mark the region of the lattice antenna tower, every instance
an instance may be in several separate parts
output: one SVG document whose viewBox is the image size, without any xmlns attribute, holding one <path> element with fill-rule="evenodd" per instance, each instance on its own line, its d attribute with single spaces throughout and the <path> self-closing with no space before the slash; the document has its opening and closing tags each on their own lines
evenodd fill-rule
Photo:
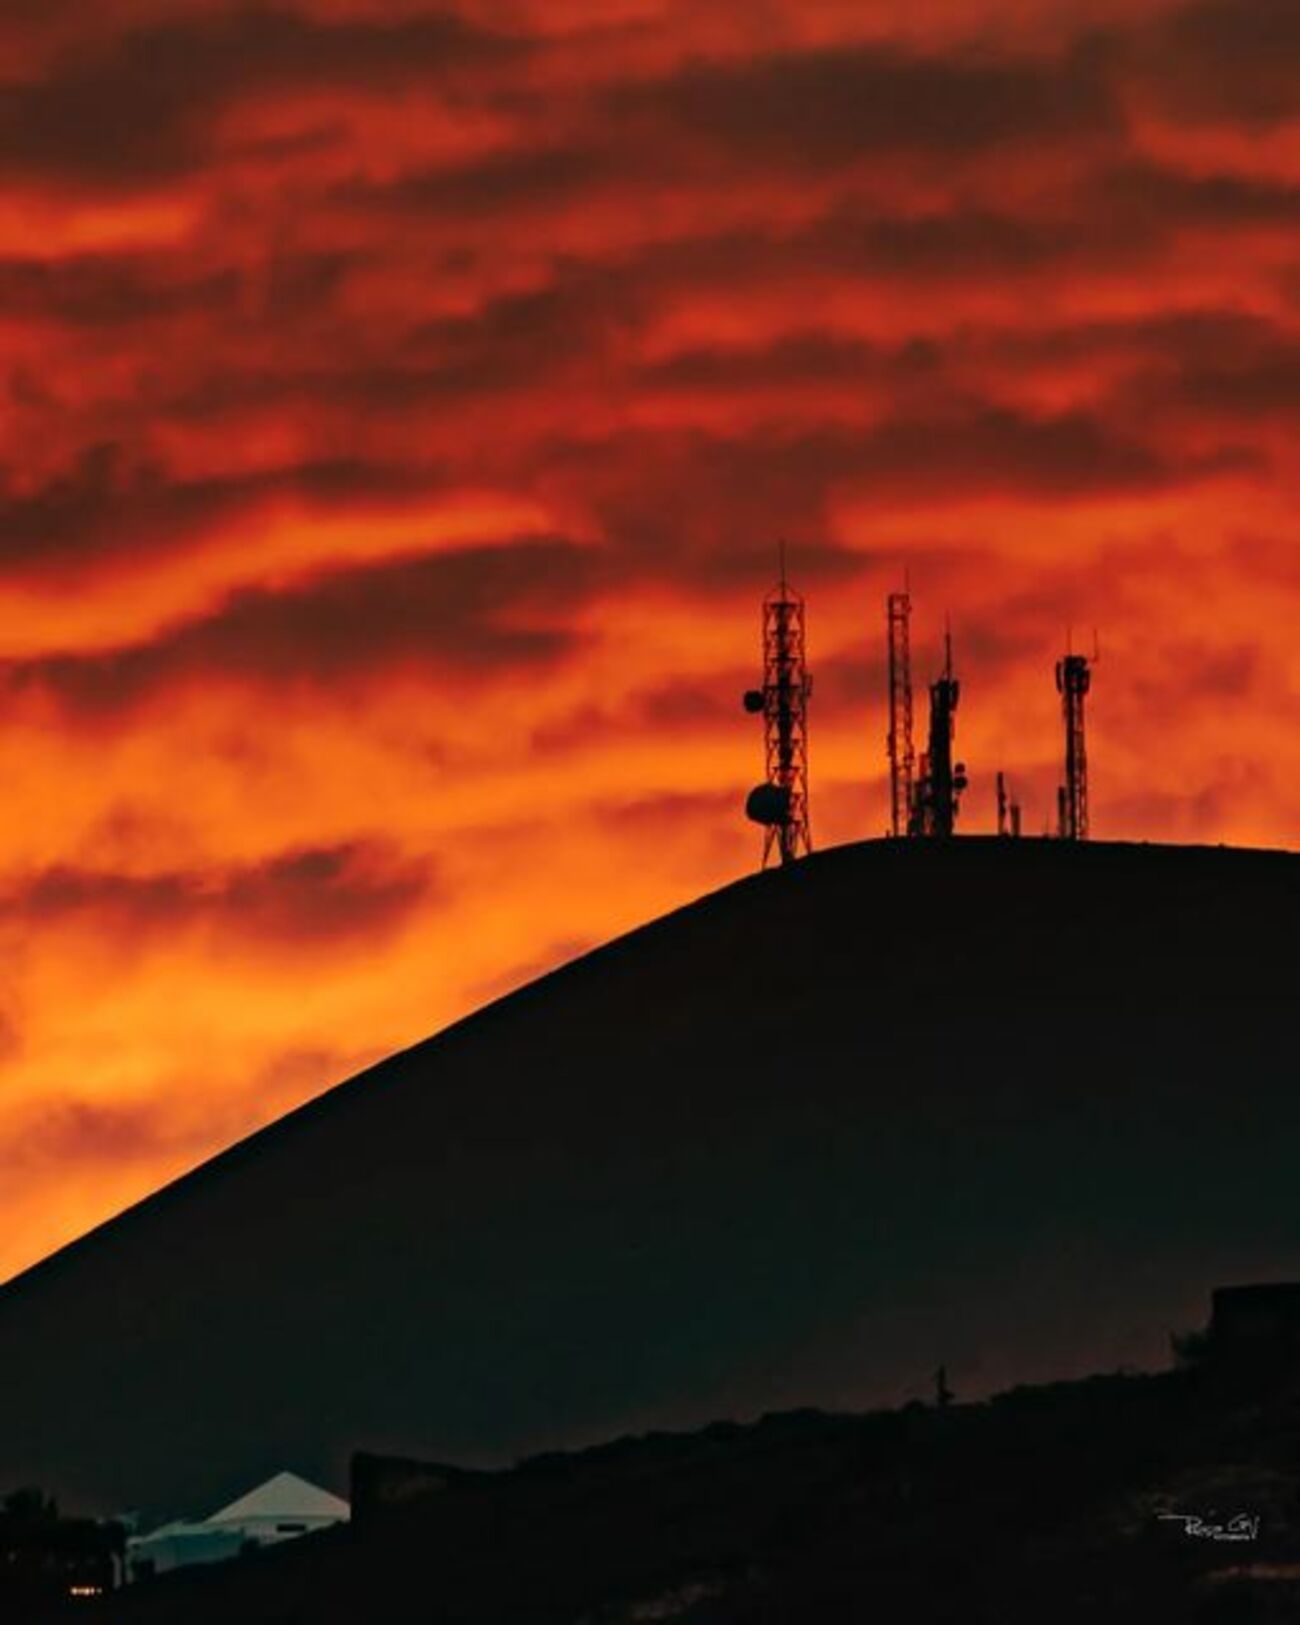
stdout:
<svg viewBox="0 0 1300 1625">
<path fill-rule="evenodd" d="M 1089 835 L 1088 780 L 1085 725 L 1085 699 L 1091 685 L 1091 667 L 1087 656 L 1067 652 L 1064 658 L 1057 662 L 1055 670 L 1057 688 L 1062 697 L 1062 709 L 1065 734 L 1065 782 L 1058 790 L 1058 834 L 1062 839 L 1087 840 Z"/>
<path fill-rule="evenodd" d="M 911 832 L 914 798 L 915 762 L 913 735 L 913 704 L 910 659 L 910 590 L 905 590 L 887 596 L 889 709 L 889 729 L 887 737 L 891 798 L 891 833 L 895 838 Z"/>
<path fill-rule="evenodd" d="M 921 833 L 945 839 L 954 833 L 961 793 L 967 785 L 965 764 L 954 761 L 955 716 L 960 694 L 960 686 L 953 672 L 951 631 L 945 628 L 945 662 L 942 676 L 930 685 L 930 720 L 926 767 L 925 806 Z"/>
<path fill-rule="evenodd" d="M 765 780 L 750 793 L 746 806 L 747 816 L 764 826 L 763 867 L 767 868 L 775 857 L 783 866 L 812 851 L 809 813 L 807 711 L 813 685 L 806 666 L 804 598 L 788 584 L 785 567 L 785 543 L 780 544 L 780 581 L 763 600 L 762 619 L 764 671 L 762 688 L 748 691 L 744 697 L 745 710 L 764 716 Z"/>
</svg>

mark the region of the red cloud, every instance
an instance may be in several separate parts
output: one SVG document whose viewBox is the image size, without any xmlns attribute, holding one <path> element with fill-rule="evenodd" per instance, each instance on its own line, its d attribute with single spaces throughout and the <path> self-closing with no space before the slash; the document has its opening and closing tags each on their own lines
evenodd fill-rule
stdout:
<svg viewBox="0 0 1300 1625">
<path fill-rule="evenodd" d="M 353 941 L 382 939 L 435 891 L 432 861 L 401 858 L 372 842 L 280 853 L 256 864 L 219 871 L 164 872 L 140 875 L 99 872 L 61 865 L 21 880 L 0 901 L 0 916 L 34 929 L 76 916 L 104 935 L 131 943 L 164 931 L 180 935 L 197 926 L 237 940 L 312 952 Z"/>
<path fill-rule="evenodd" d="M 180 1150 L 130 1113 L 184 1069 L 190 1026 L 237 1030 L 238 1042 L 196 1086 L 212 1125 L 186 1145 L 195 1155 L 236 1130 L 221 1102 L 303 1039 L 304 966 L 318 944 L 348 991 L 311 1007 L 312 1044 L 349 1057 L 413 1038 L 527 968 L 731 877 L 754 859 L 739 807 L 759 754 L 735 698 L 758 662 L 756 610 L 783 533 L 810 606 L 813 826 L 823 844 L 882 829 L 881 595 L 910 568 L 918 603 L 918 666 L 928 671 L 945 609 L 957 632 L 969 828 L 988 826 L 995 769 L 1010 772 L 1036 830 L 1059 773 L 1059 720 L 1050 669 L 1070 626 L 1101 625 L 1105 654 L 1093 695 L 1096 834 L 1289 843 L 1300 826 L 1293 692 L 1295 432 L 1300 383 L 1300 96 L 1291 0 L 1152 0 L 1075 10 L 1051 3 L 651 5 L 598 25 L 579 4 L 404 0 L 104 0 L 9 0 L 0 29 L 0 680 L 5 698 L 0 933 L 13 970 L 0 1087 L 28 1104 L 61 1099 L 72 1067 L 99 1103 L 68 1140 L 100 1147 L 75 1198 L 35 1176 L 16 1265 L 177 1164 Z M 277 1103 L 326 1081 L 300 1068 Z"/>
</svg>

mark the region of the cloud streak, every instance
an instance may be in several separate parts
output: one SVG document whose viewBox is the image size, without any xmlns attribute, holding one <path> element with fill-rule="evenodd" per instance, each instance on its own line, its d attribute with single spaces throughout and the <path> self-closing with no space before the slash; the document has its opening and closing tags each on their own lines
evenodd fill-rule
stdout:
<svg viewBox="0 0 1300 1625">
<path fill-rule="evenodd" d="M 167 872 L 133 875 L 57 866 L 18 882 L 0 901 L 0 917 L 33 930 L 74 919 L 90 921 L 96 933 L 130 943 L 165 932 L 180 935 L 198 925 L 222 936 L 286 951 L 314 951 L 361 939 L 369 941 L 384 937 L 436 892 L 430 861 L 402 859 L 374 841 L 281 853 L 253 865 L 221 871 Z"/>
</svg>

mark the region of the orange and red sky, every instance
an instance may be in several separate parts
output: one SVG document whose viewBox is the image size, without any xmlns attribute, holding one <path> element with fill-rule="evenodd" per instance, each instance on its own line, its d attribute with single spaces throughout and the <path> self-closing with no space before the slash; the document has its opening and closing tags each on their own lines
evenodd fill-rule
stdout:
<svg viewBox="0 0 1300 1625">
<path fill-rule="evenodd" d="M 0 1277 L 297 1102 L 559 960 L 755 867 L 761 836 L 740 814 L 762 752 L 738 696 L 758 675 L 758 607 L 783 533 L 809 610 L 813 840 L 824 845 L 884 830 L 883 595 L 910 570 L 919 681 L 933 674 L 946 610 L 963 685 L 957 739 L 973 773 L 961 827 L 991 827 L 993 771 L 1005 767 L 1037 833 L 1051 812 L 1061 748 L 1052 667 L 1067 633 L 1103 639 L 1090 719 L 1095 835 L 1286 846 L 1300 842 L 1296 513 L 1300 458 L 1300 9 L 1287 0 L 446 0 L 97 0 L 4 0 L 0 34 Z"/>
</svg>

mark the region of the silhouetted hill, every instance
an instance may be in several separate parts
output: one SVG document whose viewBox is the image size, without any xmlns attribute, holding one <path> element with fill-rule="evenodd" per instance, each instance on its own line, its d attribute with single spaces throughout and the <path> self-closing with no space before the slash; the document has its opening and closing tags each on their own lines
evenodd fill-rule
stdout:
<svg viewBox="0 0 1300 1625">
<path fill-rule="evenodd" d="M 1027 1381 L 1167 1359 L 1167 1332 L 1200 1320 L 1211 1284 L 1295 1274 L 1300 1263 L 1292 930 L 1300 897 L 1300 859 L 1285 854 L 968 839 L 950 843 L 864 843 L 742 881 L 582 958 L 322 1096 L 0 1289 L 0 1483 L 43 1482 L 71 1506 L 200 1512 L 284 1466 L 339 1487 L 354 1447 L 492 1465 L 557 1445 L 800 1404 L 873 1405 L 923 1391 L 941 1359 L 961 1399 Z"/>
<path fill-rule="evenodd" d="M 104 1611 L 112 1624 L 279 1625 L 431 1617 L 452 1625 L 619 1625 L 672 1618 L 693 1625 L 782 1625 L 876 1619 L 925 1625 L 1192 1625 L 1197 1622 L 1291 1621 L 1300 1616 L 1300 1408 L 1295 1387 L 1250 1399 L 1182 1371 L 1014 1389 L 985 1404 L 841 1416 L 809 1411 L 770 1416 L 748 1427 L 720 1423 L 693 1434 L 625 1438 L 587 1452 L 539 1458 L 497 1475 L 445 1476 L 409 1499 L 355 1497 L 353 1528 L 133 1589 Z M 357 1484 L 381 1485 L 387 1464 L 364 1461 Z M 394 1463 L 399 1489 L 410 1469 Z"/>
</svg>

